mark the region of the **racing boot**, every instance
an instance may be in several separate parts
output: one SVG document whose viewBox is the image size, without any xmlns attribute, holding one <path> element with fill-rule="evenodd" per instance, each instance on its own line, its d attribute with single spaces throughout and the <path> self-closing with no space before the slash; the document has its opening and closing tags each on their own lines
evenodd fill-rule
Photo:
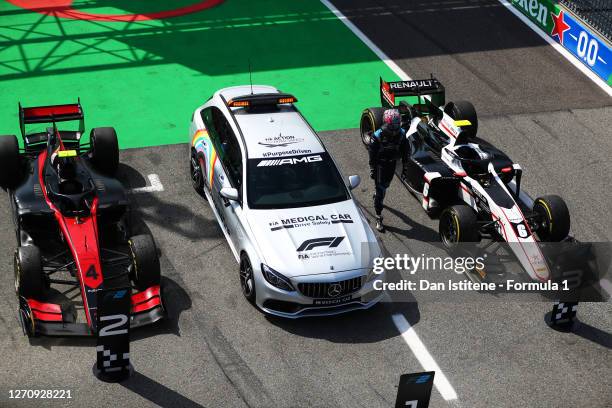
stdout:
<svg viewBox="0 0 612 408">
<path fill-rule="evenodd" d="M 383 219 L 382 215 L 377 215 L 376 218 L 376 228 L 380 233 L 384 233 L 385 232 L 385 228 L 383 223 Z"/>
</svg>

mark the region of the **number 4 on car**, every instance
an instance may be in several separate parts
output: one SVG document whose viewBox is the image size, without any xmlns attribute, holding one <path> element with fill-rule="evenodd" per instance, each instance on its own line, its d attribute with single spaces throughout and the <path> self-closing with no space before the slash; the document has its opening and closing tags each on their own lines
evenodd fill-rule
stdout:
<svg viewBox="0 0 612 408">
<path fill-rule="evenodd" d="M 24 148 L 20 148 L 16 136 L 0 136 L 0 187 L 8 191 L 16 229 L 17 248 L 14 255 L 15 290 L 19 300 L 19 315 L 25 335 L 95 335 L 97 331 L 97 292 L 102 289 L 127 286 L 133 288 L 131 295 L 131 326 L 139 326 L 155 322 L 164 316 L 160 285 L 160 267 L 154 242 L 150 235 L 131 235 L 128 197 L 121 184 L 114 176 L 119 164 L 119 152 L 116 131 L 109 127 L 91 129 L 89 144 L 81 142 L 84 131 L 84 114 L 80 103 L 35 107 L 18 107 Z M 78 122 L 77 129 L 59 131 L 57 123 Z"/>
</svg>

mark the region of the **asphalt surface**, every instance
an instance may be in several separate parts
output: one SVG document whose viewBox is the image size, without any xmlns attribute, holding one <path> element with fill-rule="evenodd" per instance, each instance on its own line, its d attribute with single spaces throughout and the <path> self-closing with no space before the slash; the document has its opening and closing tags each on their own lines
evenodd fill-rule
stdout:
<svg viewBox="0 0 612 408">
<path fill-rule="evenodd" d="M 131 359 L 137 373 L 123 385 L 98 382 L 90 372 L 96 358 L 92 339 L 25 339 L 16 321 L 17 302 L 13 294 L 12 252 L 15 244 L 5 194 L 0 200 L 0 277 L 0 350 L 4 375 L 0 376 L 0 406 L 30 406 L 34 402 L 8 400 L 9 389 L 72 389 L 71 406 L 125 406 L 231 407 L 388 407 L 394 404 L 400 374 L 423 370 L 390 318 L 397 313 L 407 318 L 454 388 L 459 399 L 448 402 L 434 389 L 431 407 L 506 407 L 527 406 L 558 407 L 573 406 L 608 407 L 612 404 L 612 304 L 581 304 L 575 333 L 556 333 L 542 321 L 551 304 L 534 302 L 493 303 L 485 294 L 481 300 L 467 303 L 423 300 L 415 293 L 413 303 L 381 304 L 370 310 L 336 317 L 288 321 L 264 316 L 241 298 L 236 264 L 207 203 L 191 189 L 187 175 L 186 144 L 122 151 L 120 178 L 131 188 L 144 186 L 148 174 L 158 174 L 165 191 L 132 195 L 139 217 L 153 234 L 160 249 L 169 319 L 161 324 L 133 332 Z M 492 1 L 487 8 L 448 11 L 433 30 L 422 13 L 417 18 L 395 7 L 385 9 L 386 22 L 362 29 L 413 78 L 433 70 L 447 86 L 451 98 L 458 94 L 473 100 L 481 116 L 479 135 L 501 148 L 525 168 L 523 187 L 533 196 L 553 192 L 566 198 L 572 215 L 572 233 L 581 240 L 608 241 L 612 240 L 612 204 L 610 200 L 612 103 L 599 90 L 512 15 Z M 421 254 L 436 250 L 437 222 L 424 214 L 416 200 L 396 180 L 388 192 L 386 219 L 390 229 L 379 238 L 389 253 Z M 355 129 L 321 134 L 346 176 L 360 173 L 364 182 L 354 193 L 368 215 L 372 213 L 372 185 L 367 176 L 366 156 Z M 335 1 L 358 25 L 382 6 L 377 2 Z M 454 40 L 458 32 L 474 34 L 471 41 Z M 449 7 L 450 2 L 425 2 L 430 8 Z M 59 406 L 59 401 L 35 401 L 38 406 Z M 486 2 L 457 2 L 451 4 L 473 6 Z M 456 13 L 471 13 L 472 24 L 463 21 L 467 15 Z M 392 20 L 397 20 L 396 31 L 389 32 Z M 424 51 L 410 55 L 410 46 Z M 404 32 L 410 24 L 421 29 Z M 391 52 L 397 42 L 405 45 Z"/>
<path fill-rule="evenodd" d="M 599 88 L 496 0 L 332 0 L 333 4 L 412 78 L 428 78 L 432 72 L 446 87 L 448 100 L 472 100 L 481 115 L 497 115 L 523 113 L 533 113 L 570 109 L 609 106 L 610 98 Z"/>
</svg>

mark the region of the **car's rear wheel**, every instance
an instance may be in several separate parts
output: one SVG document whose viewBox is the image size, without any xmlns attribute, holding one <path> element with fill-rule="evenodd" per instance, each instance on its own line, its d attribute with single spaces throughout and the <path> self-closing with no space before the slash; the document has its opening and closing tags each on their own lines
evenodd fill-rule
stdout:
<svg viewBox="0 0 612 408">
<path fill-rule="evenodd" d="M 192 185 L 196 192 L 203 195 L 204 189 L 205 184 L 202 169 L 199 160 L 197 156 L 197 152 L 193 149 L 192 149 L 190 157 L 190 174 Z"/>
<path fill-rule="evenodd" d="M 253 268 L 249 258 L 246 253 L 242 253 L 240 260 L 239 276 L 240 280 L 241 287 L 243 295 L 250 303 L 255 304 L 256 298 L 256 292 Z"/>
<path fill-rule="evenodd" d="M 92 152 L 92 162 L 96 169 L 107 175 L 114 175 L 118 169 L 119 159 L 119 151 L 117 135 L 115 129 L 111 127 L 99 127 L 91 130 L 90 136 L 90 140 Z"/>
<path fill-rule="evenodd" d="M 537 213 L 540 217 L 540 225 L 538 226 L 537 233 L 541 241 L 548 242 L 558 242 L 564 239 L 569 235 L 570 227 L 570 216 L 568 208 L 566 204 L 562 198 L 556 195 L 548 195 L 535 199 L 533 207 L 533 211 Z"/>
<path fill-rule="evenodd" d="M 161 279 L 160 264 L 155 243 L 151 235 L 147 234 L 131 236 L 128 242 L 131 254 L 132 264 L 131 277 L 137 289 L 141 291 L 155 285 L 160 285 Z"/>
<path fill-rule="evenodd" d="M 475 108 L 471 102 L 467 101 L 459 101 L 455 102 L 449 102 L 445 107 L 444 111 L 457 121 L 460 120 L 468 120 L 472 125 L 461 127 L 463 133 L 470 139 L 474 138 L 476 136 L 478 128 L 478 117 Z"/>
<path fill-rule="evenodd" d="M 40 251 L 38 247 L 34 246 L 21 246 L 15 251 L 14 260 L 15 288 L 17 295 L 27 298 L 38 298 L 43 294 L 47 285 L 43 271 Z"/>
<path fill-rule="evenodd" d="M 12 135 L 8 136 L 0 136 L 0 187 L 5 189 L 15 187 L 21 178 L 21 174 L 19 150 L 18 142 L 16 136 Z"/>
<path fill-rule="evenodd" d="M 476 212 L 471 208 L 465 205 L 454 205 L 443 210 L 439 219 L 439 232 L 440 238 L 444 246 L 448 249 L 455 249 L 459 243 L 468 242 L 480 242 L 480 236 Z"/>
<path fill-rule="evenodd" d="M 370 138 L 373 133 L 382 126 L 383 122 L 383 117 L 385 109 L 378 107 L 374 107 L 370 108 L 366 108 L 362 113 L 360 123 L 360 128 L 361 140 L 367 147 L 370 143 Z"/>
</svg>

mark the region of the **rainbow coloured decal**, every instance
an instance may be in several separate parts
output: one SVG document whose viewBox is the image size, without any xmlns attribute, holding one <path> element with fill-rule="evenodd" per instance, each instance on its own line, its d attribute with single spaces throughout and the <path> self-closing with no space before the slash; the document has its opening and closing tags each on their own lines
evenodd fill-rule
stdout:
<svg viewBox="0 0 612 408">
<path fill-rule="evenodd" d="M 206 160 L 207 161 L 206 166 L 207 180 L 210 185 L 210 188 L 212 188 L 215 164 L 217 160 L 217 153 L 211 141 L 207 130 L 198 130 L 194 135 L 192 139 L 192 145 L 198 153 L 203 153 Z"/>
</svg>

